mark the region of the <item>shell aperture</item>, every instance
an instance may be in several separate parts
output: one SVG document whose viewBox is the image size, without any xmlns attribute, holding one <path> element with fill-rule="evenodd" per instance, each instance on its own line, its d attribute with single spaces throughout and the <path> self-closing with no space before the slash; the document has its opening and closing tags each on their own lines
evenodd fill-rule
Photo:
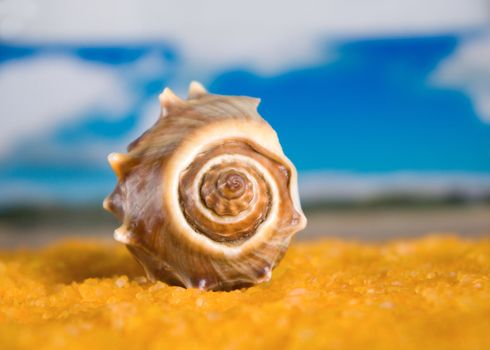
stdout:
<svg viewBox="0 0 490 350">
<path fill-rule="evenodd" d="M 257 112 L 258 100 L 249 97 L 212 95 L 198 83 L 194 82 L 190 84 L 189 99 L 182 100 L 166 88 L 160 97 L 163 112 L 157 123 L 129 145 L 127 154 L 110 154 L 109 161 L 118 178 L 116 189 L 104 202 L 104 207 L 123 222 L 115 232 L 115 239 L 124 243 L 144 268 L 149 278 L 161 280 L 174 285 L 215 290 L 229 290 L 269 280 L 272 270 L 284 255 L 292 236 L 307 225 L 298 198 L 296 169 L 283 153 L 275 132 Z"/>
</svg>

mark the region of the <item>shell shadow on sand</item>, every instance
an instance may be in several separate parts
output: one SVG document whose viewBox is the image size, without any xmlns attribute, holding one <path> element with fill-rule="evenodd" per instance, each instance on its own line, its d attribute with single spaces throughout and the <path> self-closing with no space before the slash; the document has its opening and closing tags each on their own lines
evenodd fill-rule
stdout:
<svg viewBox="0 0 490 350">
<path fill-rule="evenodd" d="M 129 279 L 144 275 L 143 270 L 131 256 L 124 246 L 119 245 L 116 247 L 111 243 L 70 241 L 64 241 L 47 248 L 41 251 L 23 250 L 7 254 L 2 256 L 2 260 L 8 263 L 9 257 L 15 255 L 17 261 L 21 255 L 23 259 L 30 262 L 22 273 L 26 277 L 34 275 L 43 276 L 42 278 L 46 285 L 79 283 L 91 278 L 110 278 L 116 276 L 126 275 Z"/>
</svg>

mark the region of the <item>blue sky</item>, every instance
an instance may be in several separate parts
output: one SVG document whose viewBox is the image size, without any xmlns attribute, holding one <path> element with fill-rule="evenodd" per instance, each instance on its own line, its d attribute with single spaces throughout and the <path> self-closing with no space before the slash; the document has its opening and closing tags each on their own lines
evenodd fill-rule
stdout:
<svg viewBox="0 0 490 350">
<path fill-rule="evenodd" d="M 364 176 L 406 173 L 425 174 L 477 174 L 490 177 L 490 65 L 490 29 L 475 30 L 395 35 L 350 36 L 318 40 L 306 58 L 296 53 L 303 47 L 291 43 L 290 56 L 256 53 L 253 59 L 244 52 L 235 53 L 224 60 L 217 53 L 212 65 L 204 60 L 205 54 L 189 57 L 189 52 L 176 40 L 150 40 L 93 42 L 4 40 L 0 45 L 0 112 L 4 127 L 0 134 L 0 202 L 39 198 L 57 200 L 98 200 L 111 190 L 115 179 L 105 160 L 108 152 L 124 150 L 126 144 L 157 120 L 159 106 L 157 95 L 167 84 L 183 96 L 190 79 L 201 79 L 212 93 L 248 95 L 262 98 L 259 111 L 277 131 L 286 153 L 302 173 L 346 173 Z"/>
<path fill-rule="evenodd" d="M 476 115 L 471 101 L 465 93 L 451 88 L 433 86 L 429 81 L 429 77 L 440 62 L 451 55 L 458 46 L 459 40 L 457 36 L 445 36 L 353 41 L 339 44 L 336 59 L 317 66 L 294 70 L 281 75 L 263 78 L 246 71 L 225 72 L 213 81 L 210 90 L 222 93 L 252 94 L 262 98 L 260 111 L 277 130 L 288 153 L 301 170 L 330 169 L 363 172 L 380 172 L 404 170 L 469 171 L 490 172 L 490 124 L 484 122 Z"/>
</svg>

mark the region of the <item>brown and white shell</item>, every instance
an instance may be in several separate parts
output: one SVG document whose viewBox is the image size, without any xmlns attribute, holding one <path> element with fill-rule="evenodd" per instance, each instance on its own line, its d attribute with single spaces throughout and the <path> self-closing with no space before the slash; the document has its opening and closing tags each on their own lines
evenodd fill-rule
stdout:
<svg viewBox="0 0 490 350">
<path fill-rule="evenodd" d="M 283 256 L 293 235 L 306 226 L 306 220 L 299 202 L 296 169 L 283 153 L 275 131 L 257 112 L 258 99 L 239 96 L 226 96 L 210 94 L 198 82 L 192 82 L 189 89 L 189 98 L 184 101 L 167 88 L 159 95 L 163 113 L 154 125 L 129 145 L 127 154 L 110 154 L 108 159 L 118 178 L 116 189 L 104 202 L 104 208 L 114 214 L 123 223 L 114 233 L 115 239 L 125 244 L 143 267 L 151 280 L 161 280 L 173 285 L 215 290 L 227 290 L 256 284 L 270 279 L 272 270 Z"/>
</svg>

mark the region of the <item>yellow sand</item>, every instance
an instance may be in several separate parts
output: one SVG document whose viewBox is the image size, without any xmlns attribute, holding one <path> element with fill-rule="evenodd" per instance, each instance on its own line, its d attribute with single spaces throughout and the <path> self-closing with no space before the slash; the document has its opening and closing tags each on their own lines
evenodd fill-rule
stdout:
<svg viewBox="0 0 490 350">
<path fill-rule="evenodd" d="M 132 349 L 178 349 L 182 348 L 273 349 L 490 349 L 490 239 L 469 241 L 447 236 L 433 236 L 413 241 L 398 241 L 381 245 L 330 240 L 294 244 L 279 267 L 274 271 L 272 281 L 249 289 L 230 292 L 204 292 L 168 286 L 162 283 L 146 283 L 138 267 L 122 246 L 79 241 L 65 242 L 41 250 L 0 253 L 0 349 Z"/>
</svg>

